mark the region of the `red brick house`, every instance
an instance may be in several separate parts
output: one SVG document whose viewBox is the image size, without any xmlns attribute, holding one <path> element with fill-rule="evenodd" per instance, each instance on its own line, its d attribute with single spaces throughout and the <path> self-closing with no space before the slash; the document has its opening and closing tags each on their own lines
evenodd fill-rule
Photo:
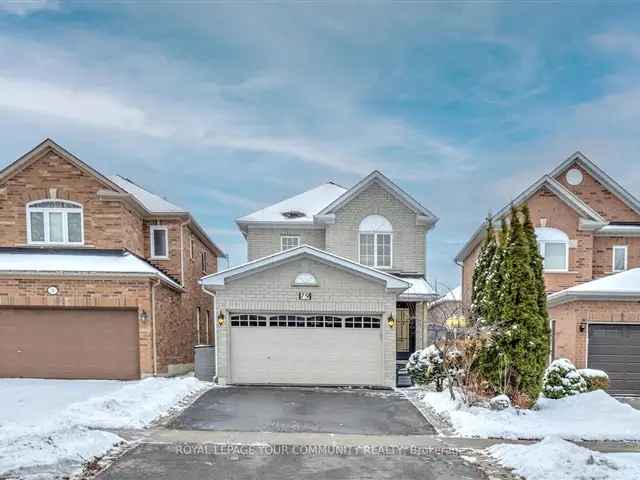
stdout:
<svg viewBox="0 0 640 480">
<path fill-rule="evenodd" d="M 542 253 L 545 258 L 545 280 L 553 334 L 552 356 L 569 358 L 580 368 L 586 367 L 602 369 L 610 374 L 610 392 L 622 394 L 640 394 L 640 201 L 581 153 L 575 153 L 513 200 L 515 205 L 528 204 Z M 460 251 L 455 260 L 462 266 L 463 304 L 468 307 L 470 303 L 473 271 L 484 232 L 480 227 Z M 493 217 L 494 223 L 509 215 L 509 204 Z"/>
<path fill-rule="evenodd" d="M 48 139 L 0 171 L 0 377 L 131 379 L 149 376 L 180 374 L 193 368 L 193 344 L 213 343 L 212 314 L 212 297 L 203 292 L 198 284 L 199 277 L 217 271 L 217 258 L 224 255 L 189 212 L 146 190 L 123 177 L 103 175 L 52 141 Z"/>
</svg>

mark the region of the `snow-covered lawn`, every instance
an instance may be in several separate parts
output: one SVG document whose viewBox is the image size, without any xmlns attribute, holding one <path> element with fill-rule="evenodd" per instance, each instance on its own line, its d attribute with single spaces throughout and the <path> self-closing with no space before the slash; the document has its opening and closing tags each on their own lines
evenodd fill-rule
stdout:
<svg viewBox="0 0 640 480">
<path fill-rule="evenodd" d="M 9 471 L 37 466 L 58 464 L 76 466 L 104 453 L 123 440 L 119 436 L 99 429 L 136 428 L 144 427 L 176 406 L 186 397 L 209 388 L 211 384 L 199 381 L 192 377 L 176 378 L 151 378 L 134 382 L 78 380 L 0 379 L 0 475 Z"/>
<path fill-rule="evenodd" d="M 627 480 L 640 478 L 640 453 L 615 453 L 603 454 L 592 451 L 556 437 L 549 437 L 533 445 L 496 445 L 488 449 L 488 453 L 504 466 L 513 469 L 515 473 L 529 480 L 605 480 Z"/>
<path fill-rule="evenodd" d="M 501 411 L 495 411 L 480 407 L 467 407 L 458 402 L 451 401 L 448 392 L 425 392 L 423 401 L 439 415 L 448 420 L 458 435 L 468 437 L 484 437 L 520 439 L 539 439 L 550 436 L 557 436 L 565 439 L 578 440 L 640 440 L 640 412 L 625 404 L 620 403 L 602 390 L 599 390 L 555 400 L 540 398 L 536 408 L 528 411 L 511 408 Z"/>
</svg>

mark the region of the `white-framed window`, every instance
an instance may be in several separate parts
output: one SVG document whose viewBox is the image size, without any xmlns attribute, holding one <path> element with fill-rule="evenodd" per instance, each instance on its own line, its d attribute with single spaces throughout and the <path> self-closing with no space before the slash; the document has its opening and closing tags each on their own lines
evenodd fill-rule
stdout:
<svg viewBox="0 0 640 480">
<path fill-rule="evenodd" d="M 27 221 L 27 240 L 29 244 L 49 244 L 72 245 L 80 245 L 84 244 L 83 209 L 81 204 L 65 200 L 49 199 L 28 202 L 26 209 Z"/>
<path fill-rule="evenodd" d="M 298 247 L 300 244 L 300 236 L 294 235 L 284 235 L 282 236 L 281 237 L 281 251 L 285 251 L 286 250 Z"/>
<path fill-rule="evenodd" d="M 362 220 L 359 227 L 359 260 L 361 264 L 378 268 L 392 268 L 392 247 L 393 237 L 391 223 L 385 218 L 379 215 L 371 215 Z"/>
<path fill-rule="evenodd" d="M 190 236 L 190 259 L 192 260 L 194 259 L 195 245 L 195 241 L 193 237 L 194 236 Z"/>
<path fill-rule="evenodd" d="M 612 265 L 612 272 L 619 272 L 627 270 L 627 265 L 628 247 L 625 245 L 621 246 L 613 246 Z"/>
<path fill-rule="evenodd" d="M 538 227 L 535 231 L 540 249 L 540 252 L 544 259 L 543 266 L 545 272 L 567 272 L 569 269 L 569 238 L 565 233 L 558 229 L 549 227 Z"/>
<path fill-rule="evenodd" d="M 196 340 L 195 338 L 196 345 L 200 345 L 201 343 L 200 328 L 200 323 L 201 311 L 200 307 L 196 307 L 195 326 L 195 332 Z"/>
<path fill-rule="evenodd" d="M 202 273 L 207 273 L 207 252 L 203 250 L 201 253 L 201 261 Z"/>
<path fill-rule="evenodd" d="M 151 259 L 169 259 L 168 230 L 167 226 L 156 225 L 152 225 L 150 228 Z"/>
</svg>

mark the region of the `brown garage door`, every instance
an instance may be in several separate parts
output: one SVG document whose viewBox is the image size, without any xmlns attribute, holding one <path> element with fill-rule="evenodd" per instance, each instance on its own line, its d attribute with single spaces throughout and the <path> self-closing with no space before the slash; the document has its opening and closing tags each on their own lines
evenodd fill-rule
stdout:
<svg viewBox="0 0 640 480">
<path fill-rule="evenodd" d="M 0 377 L 60 378 L 125 379 L 139 378 L 138 333 L 137 312 L 132 310 L 39 309 L 0 308 Z"/>
</svg>

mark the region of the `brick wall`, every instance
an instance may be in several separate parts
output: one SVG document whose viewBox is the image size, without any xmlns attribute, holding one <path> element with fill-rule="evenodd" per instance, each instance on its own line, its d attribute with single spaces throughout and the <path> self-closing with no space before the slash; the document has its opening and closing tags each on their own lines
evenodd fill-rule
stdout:
<svg viewBox="0 0 640 480">
<path fill-rule="evenodd" d="M 612 273 L 613 265 L 613 246 L 627 246 L 627 261 L 629 269 L 640 267 L 640 237 L 602 237 L 596 236 L 594 239 L 594 251 L 593 258 L 594 278 L 600 278 Z"/>
<path fill-rule="evenodd" d="M 375 182 L 336 212 L 335 224 L 326 225 L 326 249 L 335 254 L 358 262 L 359 225 L 364 218 L 375 213 L 384 217 L 392 224 L 393 232 L 393 251 L 392 270 L 397 271 L 425 274 L 426 240 L 427 227 L 423 225 L 416 225 L 416 214 L 408 208 L 394 196 L 376 182 Z"/>
<path fill-rule="evenodd" d="M 590 175 L 579 165 L 571 164 L 555 178 L 566 188 L 580 198 L 592 208 L 609 221 L 631 221 L 636 222 L 640 221 L 640 216 L 631 209 L 621 200 Z M 576 168 L 582 172 L 583 180 L 580 184 L 575 186 L 568 183 L 566 179 L 566 172 L 572 168 Z"/>
<path fill-rule="evenodd" d="M 231 281 L 216 294 L 218 311 L 223 310 L 227 316 L 223 327 L 217 327 L 218 343 L 216 347 L 217 363 L 217 372 L 222 382 L 229 381 L 229 312 L 251 311 L 278 312 L 322 312 L 333 313 L 366 312 L 383 314 L 384 318 L 391 313 L 395 316 L 396 295 L 386 292 L 383 285 L 310 259 L 300 259 Z M 388 328 L 382 321 L 383 346 L 384 386 L 395 386 L 395 329 Z M 312 291 L 312 301 L 301 301 L 296 298 L 300 288 L 291 286 L 297 274 L 302 272 L 312 272 L 321 285 L 305 289 Z"/>
<path fill-rule="evenodd" d="M 49 278 L 0 278 L 0 305 L 85 307 L 100 308 L 127 307 L 137 308 L 139 312 L 146 311 L 150 320 L 152 310 L 150 293 L 151 285 L 148 279 L 98 279 L 89 277 L 72 279 L 51 277 Z M 144 322 L 140 320 L 138 325 L 139 331 L 139 342 L 140 366 L 142 375 L 153 375 L 152 340 L 152 325 L 151 321 Z M 54 296 L 48 294 L 47 289 L 51 286 L 56 286 L 60 292 Z"/>
<path fill-rule="evenodd" d="M 94 177 L 83 171 L 51 151 L 46 151 L 41 158 L 8 179 L 4 184 L 0 185 L 0 246 L 7 247 L 27 245 L 26 216 L 26 204 L 31 201 L 51 198 L 51 190 L 54 189 L 56 198 L 71 200 L 83 205 L 85 246 L 101 248 L 127 248 L 138 254 L 143 252 L 141 222 L 140 217 L 121 202 L 99 199 L 97 191 L 108 188 Z"/>
<path fill-rule="evenodd" d="M 281 251 L 281 237 L 287 235 L 296 236 L 300 236 L 300 245 L 306 244 L 321 249 L 325 250 L 325 233 L 324 229 L 297 228 L 284 229 L 280 228 L 263 228 L 249 227 L 247 237 L 247 246 L 248 260 L 251 261 Z"/>
<path fill-rule="evenodd" d="M 640 323 L 640 302 L 596 301 L 576 301 L 549 308 L 550 318 L 555 321 L 556 334 L 555 339 L 555 358 L 565 357 L 571 360 L 579 368 L 586 368 L 587 340 L 587 329 L 580 333 L 580 325 L 583 321 L 588 322 L 617 322 Z"/>
</svg>

